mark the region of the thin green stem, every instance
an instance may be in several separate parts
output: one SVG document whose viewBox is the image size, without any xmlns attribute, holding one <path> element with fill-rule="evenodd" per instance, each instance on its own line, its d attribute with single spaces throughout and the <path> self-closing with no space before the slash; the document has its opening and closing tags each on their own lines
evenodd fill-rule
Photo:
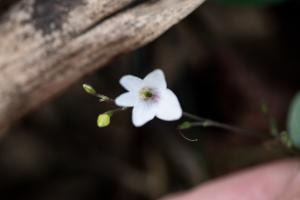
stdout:
<svg viewBox="0 0 300 200">
<path fill-rule="evenodd" d="M 113 113 L 127 110 L 129 108 L 127 107 L 119 107 L 121 108 L 117 108 L 109 111 L 107 112 Z"/>
<path fill-rule="evenodd" d="M 191 126 L 194 127 L 198 126 L 205 127 L 215 127 L 230 131 L 237 133 L 247 134 L 247 135 L 255 137 L 262 137 L 266 135 L 259 132 L 243 128 L 238 127 L 223 123 L 212 120 L 195 115 L 187 112 L 183 112 L 183 116 L 191 119 L 197 121 L 195 122 L 191 122 Z"/>
</svg>

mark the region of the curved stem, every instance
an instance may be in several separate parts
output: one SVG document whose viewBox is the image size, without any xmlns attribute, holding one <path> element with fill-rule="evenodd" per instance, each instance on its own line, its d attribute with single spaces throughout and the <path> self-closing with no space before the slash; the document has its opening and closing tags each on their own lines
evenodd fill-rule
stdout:
<svg viewBox="0 0 300 200">
<path fill-rule="evenodd" d="M 178 131 L 181 137 L 190 142 L 197 142 L 198 140 L 198 138 L 189 138 L 186 136 L 184 134 L 179 128 Z"/>
</svg>

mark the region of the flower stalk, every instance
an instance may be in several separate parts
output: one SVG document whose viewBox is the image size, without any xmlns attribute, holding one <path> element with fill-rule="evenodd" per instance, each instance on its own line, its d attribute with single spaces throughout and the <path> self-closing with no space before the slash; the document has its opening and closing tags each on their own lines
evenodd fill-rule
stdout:
<svg viewBox="0 0 300 200">
<path fill-rule="evenodd" d="M 86 93 L 87 93 L 100 99 L 98 100 L 101 102 L 114 102 L 114 99 L 112 99 L 105 95 L 101 94 L 98 93 L 91 85 L 87 84 L 83 84 L 82 86 Z"/>
<path fill-rule="evenodd" d="M 232 132 L 245 134 L 245 135 L 253 137 L 262 137 L 266 135 L 262 133 L 260 133 L 257 131 L 255 131 L 243 128 L 238 127 L 224 123 L 201 117 L 187 112 L 183 112 L 183 116 L 190 119 L 194 120 L 196 122 L 189 122 L 189 127 L 187 128 L 198 127 L 214 127 L 230 131 Z M 185 129 L 187 129 L 186 127 Z"/>
</svg>

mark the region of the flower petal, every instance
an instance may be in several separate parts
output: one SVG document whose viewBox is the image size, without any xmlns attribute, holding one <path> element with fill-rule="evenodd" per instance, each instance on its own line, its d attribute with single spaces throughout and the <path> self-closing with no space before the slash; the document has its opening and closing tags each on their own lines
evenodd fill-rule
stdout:
<svg viewBox="0 0 300 200">
<path fill-rule="evenodd" d="M 182 110 L 179 102 L 177 97 L 176 96 L 171 90 L 167 89 L 161 92 L 161 98 L 159 103 L 158 108 L 156 112 L 156 115 L 159 119 L 169 121 L 177 120 L 181 118 L 182 114 Z"/>
<path fill-rule="evenodd" d="M 147 104 L 148 103 L 142 102 L 138 102 L 134 107 L 132 113 L 132 121 L 134 125 L 134 126 L 139 127 L 143 125 L 154 118 L 155 116 L 155 106 Z"/>
<path fill-rule="evenodd" d="M 152 86 L 156 88 L 160 88 L 164 89 L 168 86 L 167 85 L 163 71 L 159 69 L 157 69 L 155 70 L 150 73 L 143 79 L 144 81 L 144 85 L 147 86 Z"/>
<path fill-rule="evenodd" d="M 137 99 L 136 95 L 132 92 L 128 92 L 124 93 L 118 96 L 115 100 L 116 105 L 121 106 L 127 107 L 131 107 L 136 103 Z"/>
<path fill-rule="evenodd" d="M 131 75 L 127 75 L 123 76 L 120 80 L 120 84 L 127 90 L 130 91 L 134 91 L 138 90 L 141 87 L 142 81 L 143 80 L 135 76 Z"/>
</svg>

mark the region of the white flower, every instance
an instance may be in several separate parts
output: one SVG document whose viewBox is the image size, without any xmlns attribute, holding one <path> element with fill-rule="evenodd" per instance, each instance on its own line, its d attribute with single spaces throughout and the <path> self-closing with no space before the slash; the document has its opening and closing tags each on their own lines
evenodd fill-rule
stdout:
<svg viewBox="0 0 300 200">
<path fill-rule="evenodd" d="M 182 110 L 179 102 L 175 94 L 169 89 L 168 90 L 163 70 L 157 69 L 149 73 L 143 80 L 137 77 L 132 75 L 125 75 L 120 79 L 120 83 L 128 92 L 122 94 L 116 98 L 115 102 L 118 106 L 127 107 L 133 107 L 132 116 L 132 121 L 135 126 L 138 127 L 143 125 L 154 118 L 155 116 L 159 119 L 169 121 L 178 120 L 182 115 Z"/>
</svg>

